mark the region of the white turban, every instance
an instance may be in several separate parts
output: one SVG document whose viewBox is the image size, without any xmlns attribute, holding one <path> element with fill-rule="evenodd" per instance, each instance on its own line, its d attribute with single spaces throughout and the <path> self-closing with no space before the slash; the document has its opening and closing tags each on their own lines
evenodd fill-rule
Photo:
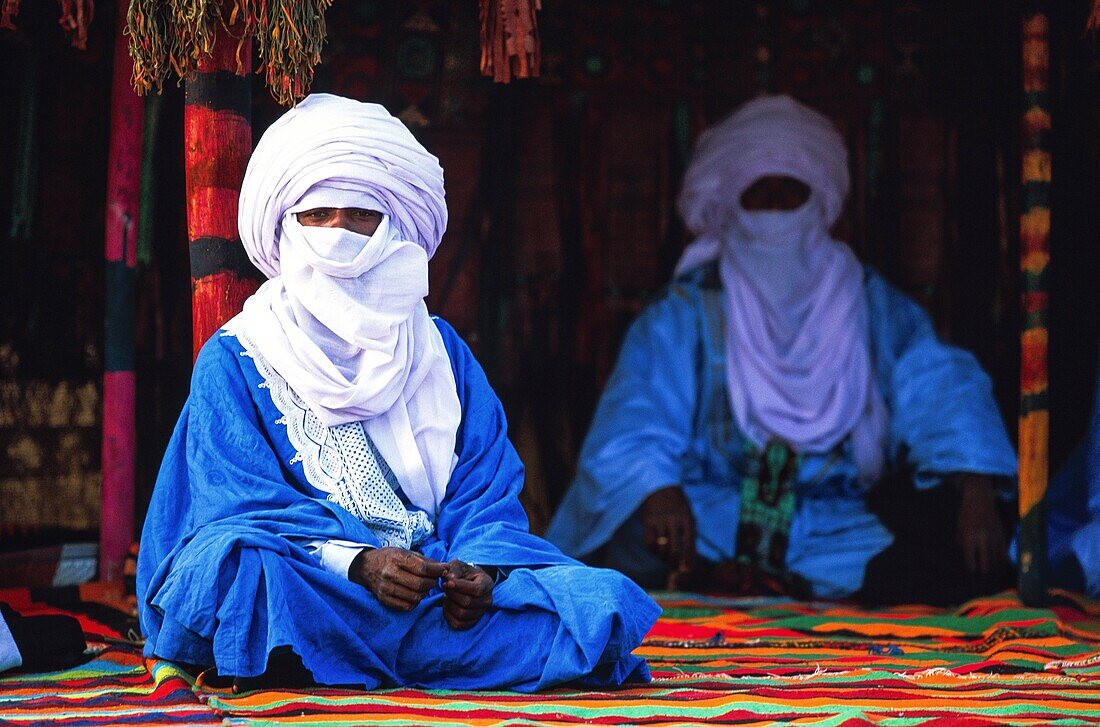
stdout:
<svg viewBox="0 0 1100 727">
<path fill-rule="evenodd" d="M 695 147 L 678 201 L 678 209 L 688 229 L 698 235 L 719 233 L 729 224 L 731 213 L 743 192 L 763 175 L 792 176 L 810 187 L 822 212 L 824 227 L 831 227 L 839 217 L 849 189 L 848 155 L 843 139 L 829 120 L 818 112 L 785 95 L 762 97 L 746 103 L 730 116 L 702 134 Z"/>
<path fill-rule="evenodd" d="M 273 123 L 260 139 L 249 162 L 241 190 L 239 206 L 239 230 L 248 257 L 268 278 L 280 274 L 277 234 L 284 213 L 302 199 L 316 184 L 363 193 L 379 201 L 400 236 L 420 245 L 431 258 L 440 243 L 448 222 L 442 169 L 437 158 L 428 152 L 404 125 L 381 106 L 327 94 L 312 94 Z"/>
<path fill-rule="evenodd" d="M 437 512 L 450 478 L 461 411 L 449 355 L 423 300 L 428 291 L 428 260 L 437 248 L 447 224 L 442 168 L 399 120 L 380 106 L 318 93 L 283 115 L 262 136 L 248 164 L 240 197 L 238 226 L 249 258 L 270 278 L 245 304 L 242 312 L 225 326 L 251 354 L 274 370 L 311 413 L 306 428 L 336 431 L 336 427 L 361 424 L 412 503 L 432 516 Z M 384 216 L 369 237 L 347 229 L 302 225 L 296 213 L 321 207 L 375 210 Z M 390 491 L 387 499 L 372 495 L 359 510 L 388 511 L 403 531 L 404 547 L 422 530 Z M 322 487 L 307 468 L 306 479 Z"/>
</svg>

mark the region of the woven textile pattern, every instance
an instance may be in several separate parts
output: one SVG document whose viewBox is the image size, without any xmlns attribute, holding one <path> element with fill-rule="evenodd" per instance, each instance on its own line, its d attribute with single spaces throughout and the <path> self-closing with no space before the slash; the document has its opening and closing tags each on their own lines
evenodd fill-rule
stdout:
<svg viewBox="0 0 1100 727">
<path fill-rule="evenodd" d="M 1027 609 L 1011 593 L 973 601 L 956 610 L 907 607 L 870 611 L 833 603 L 810 604 L 768 599 L 737 600 L 669 593 L 656 594 L 665 611 L 639 651 L 650 660 L 655 679 L 650 685 L 600 692 L 558 689 L 534 695 L 393 689 L 370 692 L 327 689 L 255 692 L 240 695 L 192 689 L 193 681 L 177 668 L 164 662 L 143 662 L 138 653 L 115 645 L 85 666 L 58 675 L 0 677 L 0 723 L 114 724 L 343 725 L 380 724 L 471 725 L 670 724 L 807 725 L 1083 725 L 1100 724 L 1100 605 L 1056 593 L 1050 609 Z"/>
</svg>

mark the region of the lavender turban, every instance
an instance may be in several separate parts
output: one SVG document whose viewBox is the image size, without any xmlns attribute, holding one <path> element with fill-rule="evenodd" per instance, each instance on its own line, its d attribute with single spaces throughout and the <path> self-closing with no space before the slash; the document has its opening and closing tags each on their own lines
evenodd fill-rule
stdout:
<svg viewBox="0 0 1100 727">
<path fill-rule="evenodd" d="M 327 94 L 312 94 L 272 124 L 261 138 L 249 161 L 240 195 L 238 225 L 244 247 L 251 261 L 270 278 L 280 274 L 278 228 L 285 212 L 301 200 L 312 187 L 321 186 L 366 194 L 380 202 L 402 239 L 417 243 L 431 258 L 442 239 L 448 220 L 441 166 L 402 123 L 381 106 Z"/>
<path fill-rule="evenodd" d="M 785 175 L 795 177 L 810 187 L 822 210 L 824 227 L 830 227 L 839 217 L 850 185 L 846 145 L 832 123 L 820 113 L 785 95 L 761 97 L 745 104 L 729 117 L 703 133 L 696 144 L 678 201 L 678 209 L 689 230 L 698 235 L 719 232 L 725 228 L 740 196 L 755 180 L 768 175 Z"/>
</svg>

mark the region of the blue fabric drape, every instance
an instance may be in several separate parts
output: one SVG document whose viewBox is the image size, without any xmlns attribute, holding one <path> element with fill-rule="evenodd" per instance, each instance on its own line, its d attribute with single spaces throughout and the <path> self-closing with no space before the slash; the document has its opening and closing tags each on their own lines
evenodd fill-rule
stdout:
<svg viewBox="0 0 1100 727">
<path fill-rule="evenodd" d="M 400 685 L 455 689 L 502 688 L 531 691 L 572 680 L 595 686 L 649 678 L 645 662 L 631 654 L 659 614 L 657 605 L 628 579 L 612 571 L 584 567 L 530 532 L 519 498 L 524 468 L 507 438 L 503 409 L 470 351 L 448 324 L 437 321 L 451 359 L 464 416 L 456 445 L 457 463 L 432 535 L 419 549 L 429 557 L 507 567 L 511 575 L 494 589 L 494 608 L 470 631 L 453 631 L 444 622 L 438 588 L 408 614 L 387 609 L 365 588 L 325 571 L 306 549 L 307 542 L 331 539 L 377 544 L 372 531 L 309 484 L 257 369 L 235 338 L 218 334 L 206 344 L 196 362 L 191 391 L 164 458 L 142 535 L 137 582 L 140 620 L 147 639 L 145 655 L 201 665 L 216 665 L 222 674 L 253 676 L 263 672 L 270 650 L 290 645 L 318 681 L 325 684 Z"/>
<path fill-rule="evenodd" d="M 1098 363 L 1096 389 L 1093 401 L 1093 411 L 1084 440 L 1074 450 L 1066 463 L 1051 481 L 1047 496 L 1048 546 L 1049 560 L 1055 580 L 1054 585 L 1070 585 L 1057 582 L 1059 567 L 1068 557 L 1073 556 L 1081 566 L 1086 594 L 1100 598 L 1100 363 Z"/>
<path fill-rule="evenodd" d="M 588 555 L 609 541 L 650 493 L 672 484 L 682 485 L 696 520 L 698 554 L 715 562 L 733 557 L 746 443 L 730 415 L 724 380 L 724 327 L 720 284 L 714 264 L 685 273 L 641 313 L 629 330 L 582 449 L 577 474 L 546 534 L 549 539 L 575 558 Z M 865 281 L 874 368 L 890 414 L 888 457 L 892 467 L 906 466 L 913 471 L 918 488 L 935 486 L 944 474 L 963 471 L 1015 477 L 1016 458 L 992 395 L 990 380 L 971 354 L 939 341 L 929 319 L 919 306 L 868 268 Z M 808 580 L 817 597 L 844 597 L 859 589 L 867 562 L 892 542 L 892 536 L 867 507 L 848 442 L 840 453 L 806 452 L 797 479 L 798 502 L 791 528 L 786 567 Z"/>
</svg>

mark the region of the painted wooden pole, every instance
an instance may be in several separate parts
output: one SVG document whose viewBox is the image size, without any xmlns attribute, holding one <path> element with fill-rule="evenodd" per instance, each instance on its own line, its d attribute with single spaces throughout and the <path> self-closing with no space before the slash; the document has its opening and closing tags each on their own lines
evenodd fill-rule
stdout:
<svg viewBox="0 0 1100 727">
<path fill-rule="evenodd" d="M 237 211 L 240 187 L 251 150 L 251 61 L 248 44 L 238 53 L 239 28 L 227 31 L 219 22 L 211 56 L 198 62 L 198 72 L 186 82 L 184 128 L 187 213 L 193 300 L 193 352 L 195 357 L 204 343 L 219 327 L 241 310 L 245 299 L 258 288 L 259 274 L 248 260 L 241 244 L 237 227 Z"/>
<path fill-rule="evenodd" d="M 144 117 L 142 100 L 130 86 L 131 66 L 123 30 L 129 0 L 120 0 L 111 91 L 111 113 L 108 168 L 105 234 L 106 284 L 105 363 L 103 390 L 102 490 L 100 534 L 100 579 L 112 582 L 120 578 L 123 563 L 134 535 L 135 376 L 134 371 L 134 288 L 137 251 L 140 175 Z"/>
<path fill-rule="evenodd" d="M 1045 500 L 1049 474 L 1048 330 L 1048 278 L 1050 223 L 1049 193 L 1051 178 L 1051 157 L 1049 143 L 1051 124 L 1048 91 L 1049 67 L 1049 18 L 1042 10 L 1042 2 L 1030 2 L 1025 11 L 1023 22 L 1023 85 L 1026 109 L 1023 118 L 1022 180 L 1023 188 L 1020 234 L 1022 314 L 1021 355 L 1021 392 L 1019 434 L 1020 591 L 1021 599 L 1029 605 L 1040 605 L 1046 599 L 1046 523 Z"/>
</svg>

